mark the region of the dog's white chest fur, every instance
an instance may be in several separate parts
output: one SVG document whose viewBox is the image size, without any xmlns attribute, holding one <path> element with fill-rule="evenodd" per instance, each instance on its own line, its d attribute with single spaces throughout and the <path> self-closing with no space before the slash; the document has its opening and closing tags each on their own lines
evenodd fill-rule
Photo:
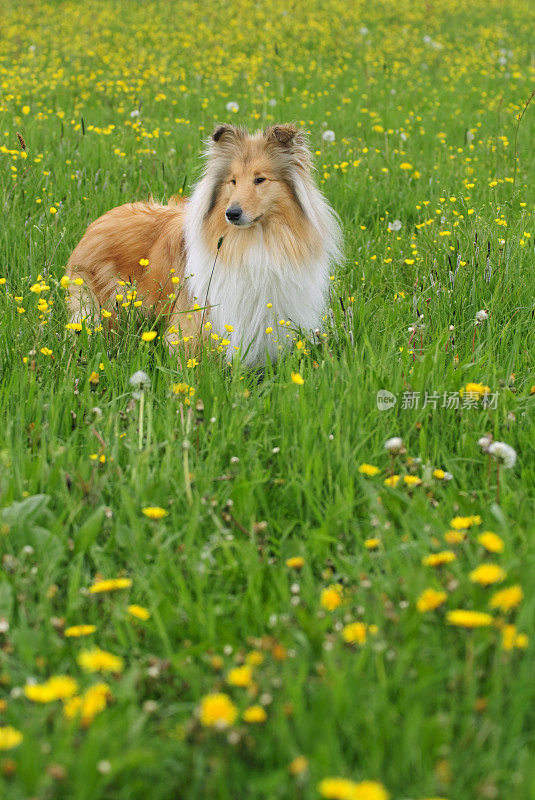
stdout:
<svg viewBox="0 0 535 800">
<path fill-rule="evenodd" d="M 186 251 L 186 283 L 191 299 L 202 307 L 208 304 L 214 333 L 230 341 L 226 354 L 230 361 L 239 347 L 244 363 L 251 365 L 265 362 L 266 353 L 275 360 L 283 348 L 293 344 L 295 328 L 301 328 L 307 333 L 318 328 L 327 303 L 330 271 L 341 255 L 341 234 L 337 216 L 310 176 L 310 154 L 298 131 L 291 126 L 279 126 L 247 138 L 243 132 L 229 127 L 217 131 L 210 146 L 208 164 L 188 203 L 184 228 Z M 295 199 L 294 214 L 278 214 L 276 222 L 270 220 L 241 230 L 228 226 L 216 260 L 216 246 L 209 248 L 206 243 L 207 219 L 214 209 L 218 188 L 228 169 L 228 159 L 239 155 L 248 142 L 264 149 L 284 173 Z M 298 227 L 295 223 L 296 213 L 302 222 Z"/>
<path fill-rule="evenodd" d="M 267 352 L 272 360 L 277 358 L 282 348 L 293 344 L 294 338 L 293 328 L 301 328 L 308 332 L 319 327 L 326 303 L 329 278 L 328 258 L 319 259 L 313 263 L 294 268 L 282 259 L 281 254 L 265 248 L 261 228 L 255 231 L 250 245 L 239 258 L 239 263 L 226 261 L 224 240 L 214 266 L 215 255 L 208 254 L 200 236 L 186 225 L 187 261 L 187 286 L 190 294 L 200 306 L 210 305 L 210 318 L 214 333 L 230 341 L 227 351 L 229 361 L 239 347 L 244 363 L 251 365 L 264 362 Z M 225 326 L 231 326 L 233 330 L 229 331 Z"/>
</svg>

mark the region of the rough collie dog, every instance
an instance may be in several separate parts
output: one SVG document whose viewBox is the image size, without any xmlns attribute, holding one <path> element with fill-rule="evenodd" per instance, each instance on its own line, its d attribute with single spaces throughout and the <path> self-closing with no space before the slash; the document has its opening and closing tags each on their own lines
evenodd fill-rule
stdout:
<svg viewBox="0 0 535 800">
<path fill-rule="evenodd" d="M 100 308 L 115 313 L 123 302 L 122 293 L 132 300 L 134 290 L 145 311 L 165 318 L 168 342 L 174 347 L 186 345 L 188 349 L 203 336 L 217 335 L 231 342 L 226 348 L 229 360 L 238 347 L 245 362 L 251 365 L 264 362 L 268 352 L 272 360 L 293 337 L 277 323 L 281 320 L 308 331 L 318 328 L 328 295 L 329 271 L 340 255 L 341 234 L 336 215 L 315 184 L 311 174 L 312 158 L 303 133 L 291 124 L 274 126 L 253 135 L 232 125 L 221 125 L 215 129 L 207 148 L 205 169 L 190 198 L 166 206 L 153 203 L 131 203 L 113 209 L 92 223 L 68 260 L 67 274 L 71 279 L 68 302 L 74 321 L 98 317 Z M 131 285 L 125 290 L 118 286 L 119 280 Z"/>
</svg>

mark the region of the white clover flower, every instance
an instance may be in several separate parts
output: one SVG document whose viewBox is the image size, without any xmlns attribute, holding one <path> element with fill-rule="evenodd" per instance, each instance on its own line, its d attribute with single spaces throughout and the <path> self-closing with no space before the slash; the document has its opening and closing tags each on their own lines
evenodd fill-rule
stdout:
<svg viewBox="0 0 535 800">
<path fill-rule="evenodd" d="M 469 129 L 466 134 L 466 137 L 468 144 L 471 144 L 473 141 L 475 137 L 475 134 Z"/>
<path fill-rule="evenodd" d="M 489 315 L 488 316 L 488 311 L 481 309 L 483 310 L 479 310 L 476 314 L 476 323 L 481 323 L 487 320 Z"/>
<path fill-rule="evenodd" d="M 391 222 L 388 223 L 388 230 L 394 232 L 396 232 L 400 230 L 402 226 L 402 224 L 401 220 L 397 219 L 396 219 Z"/>
<path fill-rule="evenodd" d="M 509 445 L 503 442 L 495 441 L 488 446 L 488 452 L 503 463 L 504 467 L 511 468 L 515 465 L 517 457 L 516 451 Z"/>
<path fill-rule="evenodd" d="M 226 105 L 226 110 L 230 112 L 235 113 L 239 111 L 239 105 L 237 102 L 233 101 L 229 101 Z"/>
<path fill-rule="evenodd" d="M 447 472 L 444 472 L 443 480 L 445 481 L 449 481 L 453 479 L 453 475 L 449 472 L 445 471 Z"/>
<path fill-rule="evenodd" d="M 325 130 L 322 135 L 322 139 L 327 142 L 334 142 L 336 137 L 334 131 L 330 130 Z"/>
<path fill-rule="evenodd" d="M 275 98 L 270 98 L 268 101 L 268 105 L 272 107 L 276 106 L 277 102 Z"/>
<path fill-rule="evenodd" d="M 392 437 L 387 440 L 384 444 L 384 448 L 391 453 L 396 454 L 402 451 L 403 445 L 403 440 L 399 437 Z"/>
<path fill-rule="evenodd" d="M 365 26 L 361 26 L 359 30 L 359 31 L 362 36 L 366 36 L 369 32 L 368 28 Z"/>
<path fill-rule="evenodd" d="M 139 109 L 135 109 L 130 112 L 130 116 L 131 118 L 135 118 L 140 116 L 140 111 Z"/>
</svg>

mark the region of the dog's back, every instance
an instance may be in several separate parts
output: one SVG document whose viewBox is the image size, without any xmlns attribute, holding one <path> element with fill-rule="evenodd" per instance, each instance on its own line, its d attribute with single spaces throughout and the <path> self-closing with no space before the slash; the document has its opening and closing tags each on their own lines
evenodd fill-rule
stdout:
<svg viewBox="0 0 535 800">
<path fill-rule="evenodd" d="M 67 275 L 71 279 L 69 303 L 73 317 L 78 320 L 93 315 L 95 310 L 101 307 L 110 310 L 114 307 L 116 294 L 122 292 L 119 281 L 135 285 L 137 296 L 143 300 L 143 305 L 159 313 L 164 305 L 169 305 L 168 295 L 173 293 L 175 288 L 172 278 L 184 276 L 185 257 L 183 227 L 186 202 L 175 202 L 171 205 L 165 206 L 150 202 L 126 204 L 112 209 L 91 224 L 71 255 L 67 267 Z M 75 283 L 76 278 L 84 279 L 82 285 Z"/>
</svg>

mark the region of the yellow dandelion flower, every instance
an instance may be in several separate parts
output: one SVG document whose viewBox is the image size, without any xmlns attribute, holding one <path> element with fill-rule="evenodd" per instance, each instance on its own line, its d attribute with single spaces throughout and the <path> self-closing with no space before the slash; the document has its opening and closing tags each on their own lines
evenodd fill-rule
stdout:
<svg viewBox="0 0 535 800">
<path fill-rule="evenodd" d="M 149 342 L 153 341 L 156 337 L 158 332 L 154 331 L 149 331 L 147 332 L 143 332 L 141 336 L 141 339 L 145 342 Z"/>
<path fill-rule="evenodd" d="M 454 530 L 448 530 L 444 535 L 444 539 L 447 543 L 451 545 L 460 544 L 465 539 L 465 535 L 462 531 Z"/>
<path fill-rule="evenodd" d="M 142 509 L 142 513 L 150 519 L 154 520 L 158 520 L 168 515 L 168 512 L 164 509 L 160 507 L 146 507 Z"/>
<path fill-rule="evenodd" d="M 262 706 L 257 704 L 249 707 L 244 711 L 242 717 L 245 722 L 252 723 L 262 723 L 266 721 L 267 717 L 266 711 Z"/>
<path fill-rule="evenodd" d="M 304 380 L 302 376 L 298 373 L 291 372 L 291 379 L 294 384 L 298 385 L 302 385 L 304 384 Z"/>
<path fill-rule="evenodd" d="M 81 625 L 72 626 L 65 629 L 64 634 L 67 637 L 81 637 L 89 635 L 96 631 L 96 626 L 89 624 L 79 624 Z"/>
<path fill-rule="evenodd" d="M 308 760 L 304 755 L 299 755 L 293 759 L 290 763 L 288 767 L 290 774 L 295 775 L 299 775 L 303 773 L 308 767 Z"/>
<path fill-rule="evenodd" d="M 322 590 L 320 597 L 320 602 L 322 607 L 329 611 L 333 611 L 341 605 L 342 601 L 342 585 L 336 584 Z"/>
<path fill-rule="evenodd" d="M 44 684 L 27 684 L 24 688 L 24 693 L 27 698 L 35 702 L 45 703 L 53 702 L 60 699 L 65 699 L 74 695 L 78 689 L 78 684 L 74 679 L 68 676 L 60 676 L 51 676 Z"/>
<path fill-rule="evenodd" d="M 200 720 L 202 725 L 206 727 L 226 728 L 230 726 L 235 722 L 238 712 L 236 707 L 228 695 L 223 693 L 206 694 L 201 700 L 200 713 Z"/>
<path fill-rule="evenodd" d="M 405 171 L 413 169 L 413 165 L 408 162 L 404 162 L 400 164 L 400 169 L 405 170 Z"/>
<path fill-rule="evenodd" d="M 299 570 L 303 567 L 305 563 L 305 559 L 300 556 L 289 557 L 285 562 L 286 566 L 294 569 Z"/>
<path fill-rule="evenodd" d="M 144 621 L 149 619 L 151 615 L 149 610 L 139 605 L 133 604 L 126 607 L 129 614 L 139 619 Z"/>
<path fill-rule="evenodd" d="M 482 564 L 469 573 L 469 578 L 471 582 L 486 586 L 503 581 L 506 577 L 506 572 L 502 567 L 496 564 Z"/>
<path fill-rule="evenodd" d="M 64 706 L 63 712 L 67 719 L 72 719 L 80 715 L 81 724 L 85 727 L 90 724 L 96 715 L 105 709 L 108 700 L 111 696 L 111 691 L 109 686 L 105 683 L 101 682 L 92 686 L 81 696 L 77 696 L 70 699 Z"/>
<path fill-rule="evenodd" d="M 400 479 L 400 475 L 395 474 L 388 477 L 384 480 L 384 485 L 387 486 L 392 487 L 396 487 Z"/>
<path fill-rule="evenodd" d="M 409 486 L 410 487 L 416 486 L 422 483 L 422 481 L 419 477 L 412 475 L 405 475 L 403 479 L 405 484 Z"/>
<path fill-rule="evenodd" d="M 449 550 L 445 550 L 437 553 L 431 554 L 427 556 L 422 559 L 422 564 L 425 566 L 441 566 L 450 563 L 456 559 L 456 555 L 453 551 Z"/>
<path fill-rule="evenodd" d="M 417 608 L 419 612 L 424 613 L 436 609 L 446 601 L 447 597 L 447 593 L 442 591 L 437 591 L 432 588 L 428 588 L 421 593 L 417 600 Z"/>
<path fill-rule="evenodd" d="M 263 663 L 264 659 L 264 655 L 258 650 L 252 650 L 246 657 L 246 663 L 252 666 L 258 666 Z"/>
<path fill-rule="evenodd" d="M 353 622 L 353 623 L 346 624 L 342 630 L 342 636 L 345 642 L 352 644 L 357 644 L 362 645 L 366 643 L 367 635 L 367 625 L 362 622 Z"/>
<path fill-rule="evenodd" d="M 460 609 L 455 609 L 447 613 L 446 618 L 449 624 L 461 627 L 474 628 L 490 626 L 494 620 L 490 614 L 483 612 Z"/>
<path fill-rule="evenodd" d="M 67 289 L 71 282 L 69 277 L 67 275 L 63 275 L 61 279 L 60 280 L 60 284 L 63 289 Z"/>
<path fill-rule="evenodd" d="M 529 642 L 527 635 L 523 633 L 519 634 L 515 625 L 511 624 L 503 625 L 502 632 L 502 648 L 508 652 L 514 648 L 525 649 Z"/>
<path fill-rule="evenodd" d="M 57 213 L 57 208 L 53 206 L 51 206 L 49 210 L 52 215 L 56 213 Z"/>
<path fill-rule="evenodd" d="M 460 395 L 468 394 L 479 399 L 491 393 L 491 387 L 478 383 L 467 383 L 465 387 L 459 391 Z"/>
<path fill-rule="evenodd" d="M 445 476 L 445 471 L 441 469 L 435 469 L 432 474 L 435 478 L 439 480 L 443 480 Z"/>
<path fill-rule="evenodd" d="M 488 552 L 495 553 L 499 553 L 503 551 L 505 546 L 503 540 L 496 534 L 490 531 L 485 531 L 478 536 L 478 541 Z"/>
<path fill-rule="evenodd" d="M 328 800 L 389 800 L 390 795 L 382 784 L 372 781 L 364 781 L 357 783 L 348 779 L 335 777 L 337 778 L 327 778 L 321 781 L 318 787 L 320 794 Z"/>
<path fill-rule="evenodd" d="M 132 580 L 129 578 L 117 578 L 113 579 L 109 579 L 96 581 L 89 589 L 89 592 L 93 594 L 112 591 L 120 589 L 129 588 L 132 584 Z"/>
<path fill-rule="evenodd" d="M 224 662 L 220 655 L 215 655 L 210 658 L 210 663 L 213 669 L 217 671 L 223 670 Z"/>
<path fill-rule="evenodd" d="M 499 610 L 505 613 L 517 607 L 523 599 L 524 595 L 522 588 L 519 584 L 516 584 L 498 591 L 493 594 L 489 602 L 490 608 Z"/>
<path fill-rule="evenodd" d="M 458 516 L 454 518 L 450 521 L 450 527 L 457 530 L 471 528 L 469 527 L 480 525 L 482 521 L 480 515 L 475 515 L 473 516 L 465 516 L 467 517 Z"/>
<path fill-rule="evenodd" d="M 362 463 L 358 469 L 359 473 L 372 477 L 379 474 L 380 470 L 378 467 L 366 463 Z"/>
<path fill-rule="evenodd" d="M 84 669 L 89 672 L 122 672 L 124 665 L 122 658 L 96 647 L 89 650 L 84 650 L 78 655 L 77 660 L 78 664 Z"/>
<path fill-rule="evenodd" d="M 233 668 L 227 673 L 226 680 L 230 685 L 241 687 L 248 687 L 252 682 L 252 671 L 250 665 L 245 665 Z"/>
<path fill-rule="evenodd" d="M 364 545 L 367 549 L 371 550 L 376 549 L 378 548 L 380 543 L 380 539 L 375 537 L 371 537 L 373 538 L 369 538 L 364 541 Z"/>
<path fill-rule="evenodd" d="M 11 726 L 0 726 L 0 750 L 8 750 L 16 747 L 23 741 L 23 734 L 19 731 Z"/>
</svg>

